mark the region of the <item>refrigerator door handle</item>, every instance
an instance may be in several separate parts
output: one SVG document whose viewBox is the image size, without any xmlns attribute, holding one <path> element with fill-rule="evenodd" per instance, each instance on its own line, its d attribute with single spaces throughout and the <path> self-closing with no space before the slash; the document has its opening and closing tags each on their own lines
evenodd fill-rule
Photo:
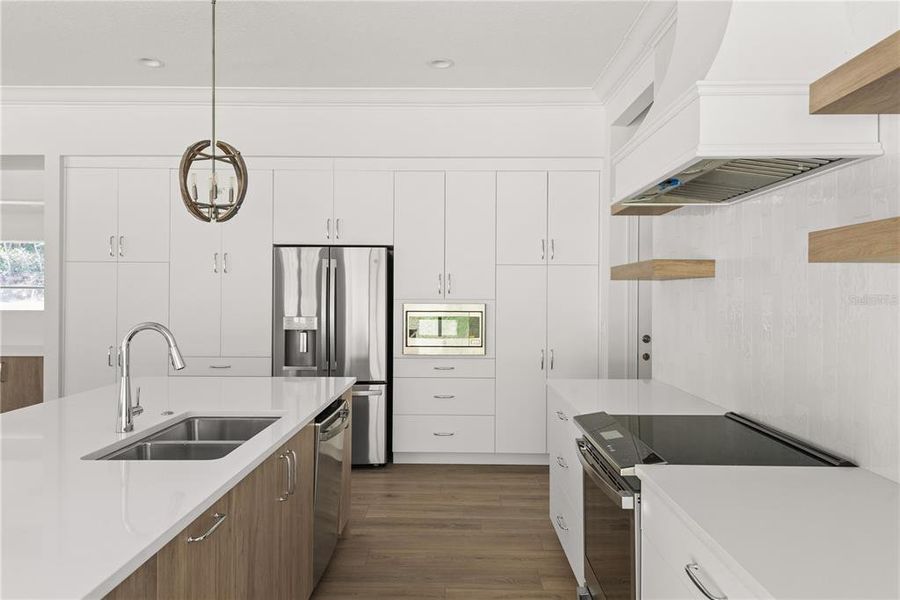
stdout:
<svg viewBox="0 0 900 600">
<path fill-rule="evenodd" d="M 329 260 L 330 266 L 330 299 L 328 323 L 330 352 L 329 350 L 329 369 L 333 374 L 338 369 L 337 358 L 337 350 L 336 345 L 337 341 L 336 328 L 337 296 L 337 259 L 332 258 Z"/>
<path fill-rule="evenodd" d="M 326 376 L 329 369 L 329 363 L 327 339 L 328 321 L 327 323 L 328 308 L 329 272 L 329 258 L 321 258 L 320 289 L 320 311 L 323 317 L 320 322 L 317 333 L 317 340 L 318 346 L 316 364 L 318 371 L 324 371 Z"/>
</svg>

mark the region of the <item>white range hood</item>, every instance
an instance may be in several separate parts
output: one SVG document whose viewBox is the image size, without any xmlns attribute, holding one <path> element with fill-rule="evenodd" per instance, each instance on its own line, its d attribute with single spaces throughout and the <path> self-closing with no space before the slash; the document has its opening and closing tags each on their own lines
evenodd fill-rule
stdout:
<svg viewBox="0 0 900 600">
<path fill-rule="evenodd" d="M 715 0 L 711 1 L 679 1 L 671 57 L 663 77 L 654 84 L 654 103 L 633 137 L 613 157 L 614 201 L 628 204 L 670 206 L 732 203 L 849 161 L 881 154 L 876 115 L 808 115 L 808 85 L 871 43 L 854 39 L 852 2 L 824 1 L 797 1 Z"/>
</svg>

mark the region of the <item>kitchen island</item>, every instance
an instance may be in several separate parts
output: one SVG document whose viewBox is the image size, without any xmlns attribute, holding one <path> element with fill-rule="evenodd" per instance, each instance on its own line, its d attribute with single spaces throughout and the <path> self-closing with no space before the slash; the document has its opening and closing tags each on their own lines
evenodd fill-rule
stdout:
<svg viewBox="0 0 900 600">
<path fill-rule="evenodd" d="M 117 386 L 108 386 L 0 415 L 0 468 L 2 472 L 2 572 L 0 595 L 4 598 L 76 598 L 104 596 L 151 559 L 174 538 L 313 421 L 318 414 L 351 389 L 354 378 L 266 378 L 159 377 L 133 379 L 133 386 L 141 388 L 142 415 L 135 417 L 135 430 L 127 434 L 115 433 Z M 278 416 L 275 422 L 219 460 L 144 461 L 88 460 L 82 458 L 105 448 L 113 449 L 189 416 Z"/>
</svg>

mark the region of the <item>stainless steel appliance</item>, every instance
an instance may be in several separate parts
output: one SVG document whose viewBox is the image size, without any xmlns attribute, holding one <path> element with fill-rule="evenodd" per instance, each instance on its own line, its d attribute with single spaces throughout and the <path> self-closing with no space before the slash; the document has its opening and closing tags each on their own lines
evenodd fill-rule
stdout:
<svg viewBox="0 0 900 600">
<path fill-rule="evenodd" d="M 350 422 L 350 411 L 346 402 L 338 400 L 316 418 L 315 426 L 316 436 L 315 474 L 314 490 L 313 563 L 314 585 L 318 583 L 326 568 L 336 547 L 338 535 L 338 508 L 340 504 L 343 457 L 346 430 Z"/>
<path fill-rule="evenodd" d="M 586 585 L 580 597 L 607 600 L 633 600 L 640 597 L 640 481 L 634 474 L 635 464 L 663 464 L 810 466 L 853 466 L 848 462 L 736 413 L 720 415 L 611 415 L 602 412 L 577 416 L 573 419 L 585 436 L 576 442 L 583 471 L 584 566 Z"/>
<path fill-rule="evenodd" d="M 403 354 L 428 355 L 485 355 L 485 304 L 403 304 L 404 340 Z"/>
<path fill-rule="evenodd" d="M 354 376 L 358 381 L 352 391 L 352 458 L 353 464 L 383 464 L 387 462 L 387 403 L 389 398 L 388 367 L 390 336 L 389 322 L 391 250 L 379 247 L 320 247 L 276 246 L 274 250 L 273 376 Z"/>
</svg>

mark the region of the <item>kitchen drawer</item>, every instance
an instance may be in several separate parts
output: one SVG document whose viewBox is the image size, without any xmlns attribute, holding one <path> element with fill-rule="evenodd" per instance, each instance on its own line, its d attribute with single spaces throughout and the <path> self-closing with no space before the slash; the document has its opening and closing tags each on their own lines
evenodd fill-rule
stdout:
<svg viewBox="0 0 900 600">
<path fill-rule="evenodd" d="M 421 415 L 494 415 L 494 379 L 445 378 L 400 378 L 394 380 L 393 400 L 394 414 Z"/>
<path fill-rule="evenodd" d="M 693 588 L 697 599 L 704 596 L 684 571 L 687 564 L 698 564 L 697 576 L 713 595 L 725 596 L 731 600 L 751 598 L 756 598 L 740 580 L 719 558 L 716 553 L 693 533 L 675 511 L 668 501 L 647 486 L 643 486 L 641 500 L 641 521 L 642 539 L 655 546 L 665 561 L 686 583 L 688 588 Z M 654 565 L 642 563 L 642 581 L 655 577 L 655 573 L 646 571 Z"/>
<path fill-rule="evenodd" d="M 584 583 L 583 567 L 584 559 L 583 525 L 583 512 L 574 507 L 562 489 L 551 486 L 550 495 L 550 520 L 558 537 L 571 568 L 579 583 Z"/>
<path fill-rule="evenodd" d="M 169 375 L 178 376 L 260 376 L 264 377 L 271 376 L 271 359 L 267 357 L 205 357 L 185 356 L 185 368 L 179 371 L 174 370 L 169 364 Z"/>
<path fill-rule="evenodd" d="M 668 564 L 663 557 L 661 552 L 652 541 L 645 537 L 641 544 L 641 600 L 694 600 L 698 598 L 697 591 L 686 587 L 694 585 L 687 579 L 683 570 L 680 572 Z"/>
<path fill-rule="evenodd" d="M 492 453 L 494 449 L 494 416 L 444 416 L 422 415 L 398 415 L 393 418 L 393 452 L 409 452 L 484 453 Z"/>
<path fill-rule="evenodd" d="M 405 378 L 425 377 L 432 378 L 438 377 L 481 378 L 491 378 L 495 377 L 494 359 L 436 358 L 406 358 L 404 359 L 394 359 L 394 376 Z"/>
</svg>

